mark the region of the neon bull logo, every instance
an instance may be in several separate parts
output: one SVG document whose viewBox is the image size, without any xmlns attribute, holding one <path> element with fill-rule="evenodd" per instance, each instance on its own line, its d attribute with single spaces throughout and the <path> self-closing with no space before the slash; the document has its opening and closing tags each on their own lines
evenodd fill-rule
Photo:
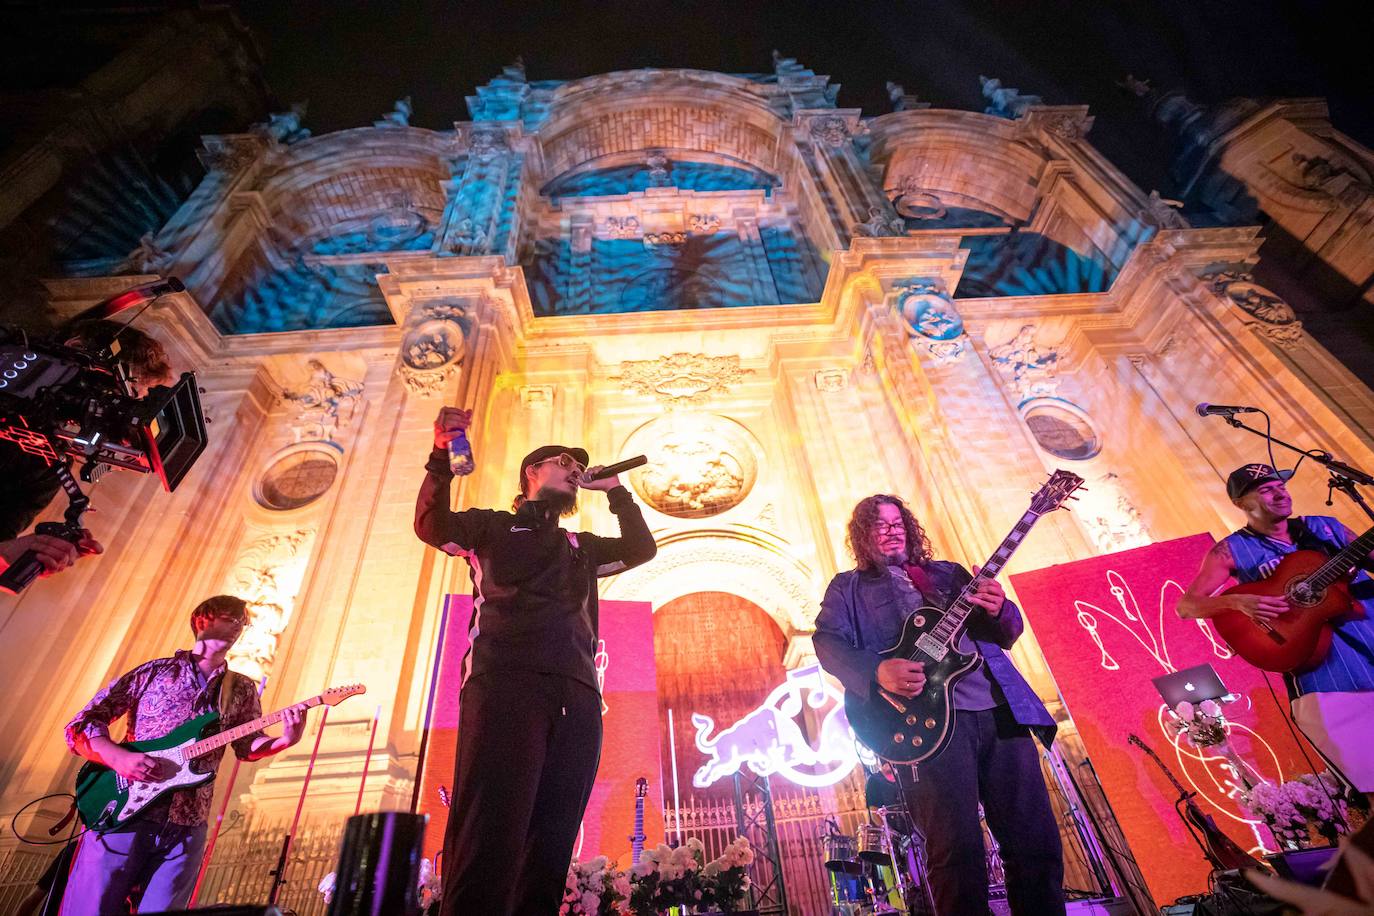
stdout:
<svg viewBox="0 0 1374 916">
<path fill-rule="evenodd" d="M 693 786 L 703 788 L 747 765 L 757 775 L 779 774 L 797 784 L 815 787 L 826 786 L 842 780 L 858 761 L 853 734 L 844 715 L 841 695 L 822 676 L 817 665 L 788 672 L 787 680 L 772 691 L 761 705 L 713 737 L 709 735 L 716 725 L 711 717 L 694 712 L 691 718 L 697 730 L 695 745 L 709 760 L 693 775 Z M 819 747 L 811 748 L 794 718 L 803 711 L 803 702 L 815 711 L 831 704 L 819 727 Z"/>
</svg>

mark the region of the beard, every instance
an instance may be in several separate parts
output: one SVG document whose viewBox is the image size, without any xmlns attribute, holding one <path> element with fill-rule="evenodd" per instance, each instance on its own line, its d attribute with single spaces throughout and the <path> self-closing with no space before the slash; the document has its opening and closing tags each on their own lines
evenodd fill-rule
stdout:
<svg viewBox="0 0 1374 916">
<path fill-rule="evenodd" d="M 566 492 L 548 487 L 540 489 L 534 499 L 549 504 L 559 517 L 566 517 L 577 513 L 577 491 Z"/>
</svg>

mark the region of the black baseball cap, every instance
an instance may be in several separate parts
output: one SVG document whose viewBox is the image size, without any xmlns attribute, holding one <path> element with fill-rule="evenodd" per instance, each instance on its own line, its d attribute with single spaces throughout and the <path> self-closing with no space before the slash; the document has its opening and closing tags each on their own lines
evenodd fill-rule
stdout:
<svg viewBox="0 0 1374 916">
<path fill-rule="evenodd" d="M 588 465 L 588 454 L 584 449 L 557 445 L 546 445 L 538 448 L 528 454 L 521 462 L 519 476 L 518 490 L 523 493 L 525 481 L 525 472 L 528 467 L 537 463 L 565 454 L 569 455 L 585 469 Z"/>
<path fill-rule="evenodd" d="M 1293 476 L 1293 470 L 1276 470 L 1270 465 L 1259 463 L 1251 463 L 1238 468 L 1231 473 L 1227 480 L 1227 495 L 1233 500 L 1239 499 L 1247 493 L 1265 483 L 1273 481 L 1285 482 Z"/>
</svg>

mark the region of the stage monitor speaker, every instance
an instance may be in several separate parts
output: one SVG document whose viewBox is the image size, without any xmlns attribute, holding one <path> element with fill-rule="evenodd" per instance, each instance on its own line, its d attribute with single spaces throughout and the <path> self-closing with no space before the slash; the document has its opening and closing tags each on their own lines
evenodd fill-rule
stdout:
<svg viewBox="0 0 1374 916">
<path fill-rule="evenodd" d="M 251 905 L 215 905 L 217 906 L 200 907 L 190 910 L 160 911 L 156 913 L 144 913 L 140 916 L 183 916 L 183 914 L 214 914 L 214 916 L 283 916 L 282 911 L 275 906 Z"/>
</svg>

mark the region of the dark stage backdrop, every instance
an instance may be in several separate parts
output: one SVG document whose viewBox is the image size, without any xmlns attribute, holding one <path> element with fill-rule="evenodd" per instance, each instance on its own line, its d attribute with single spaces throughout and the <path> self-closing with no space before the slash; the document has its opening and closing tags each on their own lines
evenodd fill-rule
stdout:
<svg viewBox="0 0 1374 916">
<path fill-rule="evenodd" d="M 1154 897 L 1161 906 L 1185 894 L 1206 892 L 1209 867 L 1173 809 L 1176 793 L 1155 764 L 1127 740 L 1133 732 L 1154 748 L 1222 829 L 1244 848 L 1255 851 L 1261 840 L 1273 846 L 1268 831 L 1249 820 L 1236 801 L 1237 783 L 1222 757 L 1194 749 L 1182 737 L 1176 743 L 1164 727 L 1164 704 L 1150 679 L 1169 672 L 1209 662 L 1239 700 L 1225 706 L 1233 747 L 1266 778 L 1279 781 L 1313 771 L 1285 722 L 1287 703 L 1280 675 L 1269 675 L 1278 703 L 1266 684 L 1265 674 L 1232 654 L 1207 623 L 1179 619 L 1175 603 L 1214 541 L 1210 535 L 1201 534 L 1009 577 L 1065 702 Z M 1306 749 L 1320 769 L 1320 758 Z"/>
</svg>

